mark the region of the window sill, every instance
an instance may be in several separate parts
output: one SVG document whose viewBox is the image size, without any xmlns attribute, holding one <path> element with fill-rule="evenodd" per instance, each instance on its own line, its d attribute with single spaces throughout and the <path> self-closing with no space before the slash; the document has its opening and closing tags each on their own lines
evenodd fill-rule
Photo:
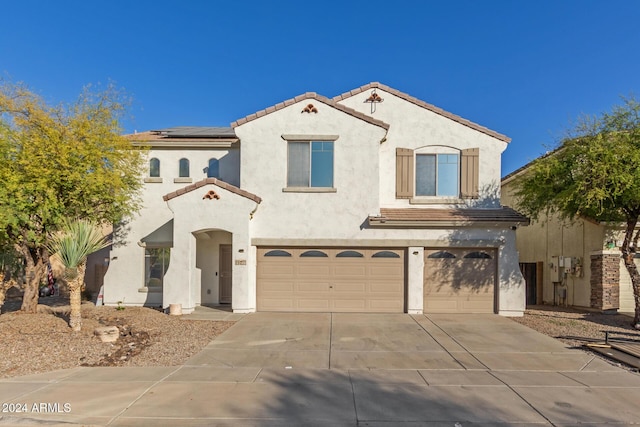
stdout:
<svg viewBox="0 0 640 427">
<path fill-rule="evenodd" d="M 148 177 L 144 178 L 144 180 L 145 183 L 162 183 L 163 181 L 164 180 L 160 177 Z"/>
<path fill-rule="evenodd" d="M 138 289 L 138 292 L 141 293 L 162 293 L 162 287 L 153 286 L 151 287 L 143 287 Z"/>
<path fill-rule="evenodd" d="M 193 181 L 193 179 L 189 177 L 181 177 L 177 178 L 174 178 L 173 182 L 176 183 L 192 183 Z"/>
<path fill-rule="evenodd" d="M 414 197 L 409 200 L 410 205 L 420 205 L 441 204 L 459 204 L 464 202 L 464 200 L 460 198 L 454 197 Z"/>
<path fill-rule="evenodd" d="M 282 189 L 282 192 L 301 193 L 336 193 L 338 189 L 331 187 L 286 187 Z"/>
</svg>

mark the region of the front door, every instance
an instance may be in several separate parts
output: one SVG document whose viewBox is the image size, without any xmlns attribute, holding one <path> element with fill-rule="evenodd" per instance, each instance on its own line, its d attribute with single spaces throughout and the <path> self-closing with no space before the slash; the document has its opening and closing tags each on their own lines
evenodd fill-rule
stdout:
<svg viewBox="0 0 640 427">
<path fill-rule="evenodd" d="M 232 301 L 232 245 L 224 244 L 226 245 L 220 245 L 220 251 L 219 268 L 220 272 L 219 277 L 219 302 L 223 304 L 230 304 Z"/>
</svg>

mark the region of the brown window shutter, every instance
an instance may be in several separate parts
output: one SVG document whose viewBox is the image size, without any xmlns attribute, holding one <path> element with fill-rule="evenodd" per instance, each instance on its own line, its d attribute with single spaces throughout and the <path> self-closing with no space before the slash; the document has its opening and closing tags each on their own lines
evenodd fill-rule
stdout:
<svg viewBox="0 0 640 427">
<path fill-rule="evenodd" d="M 414 186 L 413 182 L 414 176 L 414 161 L 413 150 L 404 148 L 396 148 L 396 198 L 413 198 Z"/>
<path fill-rule="evenodd" d="M 461 151 L 461 198 L 479 198 L 479 148 L 473 148 L 471 149 L 465 149 Z"/>
</svg>

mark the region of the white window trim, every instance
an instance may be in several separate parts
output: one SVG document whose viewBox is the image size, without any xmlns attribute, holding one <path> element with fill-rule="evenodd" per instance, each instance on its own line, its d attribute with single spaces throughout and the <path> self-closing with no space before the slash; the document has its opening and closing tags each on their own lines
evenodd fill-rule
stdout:
<svg viewBox="0 0 640 427">
<path fill-rule="evenodd" d="M 461 171 L 461 150 L 447 146 L 428 146 L 414 150 L 414 166 L 413 170 L 414 174 L 413 178 L 414 196 L 409 199 L 409 203 L 417 205 L 422 204 L 428 205 L 441 204 L 459 204 L 464 202 L 464 199 L 460 196 L 461 188 L 460 189 L 461 179 L 460 175 Z M 420 195 L 416 195 L 417 187 L 417 175 L 418 171 L 417 164 L 417 155 L 436 155 L 436 165 L 437 163 L 437 155 L 446 155 L 448 154 L 454 154 L 458 156 L 458 196 L 441 196 L 437 195 L 433 196 Z"/>
<path fill-rule="evenodd" d="M 301 142 L 309 144 L 309 162 L 312 162 L 312 149 L 311 144 L 314 142 L 330 142 L 334 143 L 333 150 L 333 173 L 332 180 L 335 186 L 335 141 L 340 137 L 337 135 L 299 135 L 283 134 L 282 137 L 287 143 L 287 166 L 285 180 L 288 181 L 289 163 L 288 144 L 291 142 Z M 337 193 L 337 187 L 312 187 L 310 184 L 309 187 L 287 186 L 282 188 L 282 192 L 297 193 Z M 308 180 L 312 180 L 310 176 Z"/>
</svg>

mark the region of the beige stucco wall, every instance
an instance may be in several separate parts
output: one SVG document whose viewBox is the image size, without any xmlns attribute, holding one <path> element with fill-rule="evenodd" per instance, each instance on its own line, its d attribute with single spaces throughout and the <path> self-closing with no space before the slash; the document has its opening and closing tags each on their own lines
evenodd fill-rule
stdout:
<svg viewBox="0 0 640 427">
<path fill-rule="evenodd" d="M 373 114 L 371 103 L 364 102 L 370 95 L 371 91 L 366 91 L 340 101 L 344 105 L 385 122 L 391 124 L 385 143 L 381 145 L 380 156 L 380 197 L 381 207 L 421 207 L 411 204 L 408 199 L 395 199 L 395 188 L 396 148 L 408 148 L 420 151 L 433 152 L 449 149 L 460 150 L 470 148 L 480 148 L 480 166 L 479 180 L 480 196 L 479 200 L 457 201 L 461 203 L 483 206 L 495 206 L 499 204 L 499 192 L 501 172 L 501 154 L 507 147 L 507 143 L 400 98 L 381 89 L 376 89 L 377 93 L 383 98 L 383 102 L 375 104 Z"/>
<path fill-rule="evenodd" d="M 385 118 L 374 116 L 390 124 L 391 128 L 405 126 L 405 131 L 396 131 L 396 137 L 389 137 L 383 129 L 323 104 L 312 101 L 318 110 L 317 114 L 300 113 L 310 101 L 306 100 L 239 126 L 235 130 L 242 142 L 242 187 L 260 196 L 263 200 L 252 222 L 251 233 L 253 245 L 356 246 L 408 247 L 408 312 L 422 312 L 423 262 L 421 257 L 414 257 L 412 253 L 422 247 L 433 245 L 479 247 L 486 245 L 500 248 L 498 264 L 500 285 L 499 310 L 502 315 L 520 315 L 524 309 L 524 282 L 518 267 L 514 233 L 510 230 L 495 228 L 435 229 L 371 229 L 367 223 L 367 215 L 378 213 L 381 206 L 418 207 L 395 199 L 395 147 L 418 147 L 435 141 L 452 131 L 455 136 L 446 136 L 446 143 L 459 149 L 481 147 L 481 185 L 486 189 L 482 206 L 495 206 L 499 181 L 500 154 L 507 144 L 457 123 L 432 117 L 420 108 L 410 105 L 405 101 L 387 104 L 388 109 L 396 112 Z M 293 193 L 282 191 L 286 186 L 287 144 L 282 134 L 339 135 L 334 145 L 335 193 Z M 431 128 L 432 140 L 416 142 L 415 126 L 427 133 L 426 128 Z"/>
<path fill-rule="evenodd" d="M 600 224 L 581 219 L 573 221 L 560 219 L 557 215 L 541 216 L 539 221 L 533 222 L 530 226 L 517 229 L 517 247 L 520 254 L 520 262 L 534 262 L 543 261 L 545 264 L 543 280 L 543 302 L 549 304 L 556 303 L 584 307 L 590 307 L 591 279 L 591 270 L 590 253 L 597 251 L 601 251 L 609 241 L 620 243 L 622 236 L 620 229 L 612 229 Z M 556 295 L 554 300 L 554 285 L 550 277 L 550 264 L 553 256 L 578 257 L 583 259 L 582 276 L 568 274 L 563 277 L 562 284 L 567 290 L 567 301 L 560 301 Z M 621 311 L 628 311 L 633 309 L 633 297 L 629 276 L 621 263 L 620 278 L 620 299 Z M 513 196 L 513 180 L 507 180 L 502 187 L 503 202 L 508 205 L 515 206 L 515 200 Z"/>
<path fill-rule="evenodd" d="M 249 250 L 250 244 L 250 214 L 257 206 L 256 202 L 239 195 L 213 185 L 208 185 L 167 201 L 168 205 L 174 215 L 174 238 L 170 264 L 164 278 L 163 307 L 173 304 L 181 304 L 183 312 L 188 313 L 201 303 L 201 295 L 202 285 L 210 285 L 209 278 L 203 275 L 203 266 L 198 263 L 198 240 L 203 239 L 202 232 L 222 231 L 230 233 L 233 250 L 232 263 L 232 306 L 236 312 L 255 310 L 255 293 L 251 289 L 255 289 L 255 277 L 249 277 L 247 265 L 255 262 Z M 220 243 L 229 243 L 229 238 L 220 233 L 213 233 L 212 237 Z M 202 198 L 210 190 L 214 190 L 221 198 L 211 200 Z M 207 249 L 200 245 L 200 249 Z"/>
<path fill-rule="evenodd" d="M 179 303 L 187 314 L 200 303 L 216 303 L 216 298 L 205 296 L 207 288 L 217 295 L 217 280 L 210 274 L 216 270 L 216 252 L 221 242 L 233 244 L 233 309 L 245 313 L 256 309 L 256 247 L 260 245 L 305 246 L 366 246 L 408 248 L 407 295 L 409 313 L 422 312 L 423 272 L 422 247 L 490 247 L 498 249 L 498 311 L 504 315 L 520 315 L 524 309 L 524 281 L 519 271 L 514 232 L 506 228 L 486 227 L 438 229 L 375 229 L 368 227 L 367 216 L 380 213 L 380 207 L 426 207 L 395 199 L 395 147 L 429 150 L 480 148 L 480 175 L 481 199 L 471 204 L 494 208 L 499 202 L 500 155 L 508 144 L 384 92 L 385 103 L 378 104 L 373 117 L 391 125 L 390 131 L 315 100 L 305 100 L 238 126 L 234 129 L 241 142 L 242 155 L 233 150 L 197 150 L 153 149 L 148 156 L 160 158 L 162 183 L 145 183 L 143 209 L 128 226 L 127 244 L 114 247 L 111 253 L 111 265 L 106 277 L 105 303 L 112 304 L 122 301 L 128 304 L 160 303 L 164 306 Z M 287 173 L 287 143 L 282 136 L 289 135 L 337 135 L 334 145 L 334 192 L 285 192 Z M 173 245 L 163 293 L 154 295 L 139 292 L 144 277 L 144 249 L 136 243 L 173 218 Z M 180 157 L 190 158 L 193 182 L 205 177 L 202 170 L 216 153 L 240 167 L 223 174 L 222 179 L 262 198 L 261 204 L 217 187 L 205 187 L 164 202 L 162 196 L 183 187 L 189 183 L 174 183 Z M 367 114 L 372 114 L 359 96 L 342 102 Z M 202 195 L 211 188 L 221 195 L 220 200 L 203 200 Z M 309 102 L 316 106 L 318 113 L 300 113 Z M 452 207 L 457 204 L 430 205 Z M 458 199 L 459 206 L 468 203 Z"/>
<path fill-rule="evenodd" d="M 144 305 L 157 306 L 163 304 L 162 293 L 144 292 L 144 248 L 137 243 L 174 218 L 174 214 L 163 199 L 164 195 L 173 192 L 190 184 L 189 182 L 173 182 L 178 176 L 178 163 L 180 158 L 188 158 L 190 162 L 190 173 L 193 183 L 207 177 L 203 169 L 207 166 L 210 158 L 220 158 L 220 173 L 229 182 L 238 184 L 240 179 L 238 149 L 219 149 L 209 148 L 197 149 L 155 148 L 148 151 L 146 160 L 157 157 L 160 161 L 160 174 L 161 182 L 145 182 L 141 191 L 142 209 L 125 224 L 117 227 L 116 241 L 111 249 L 108 269 L 104 278 L 104 302 L 108 305 L 115 305 L 121 300 L 126 305 Z M 148 175 L 139 178 L 144 181 Z"/>
</svg>

